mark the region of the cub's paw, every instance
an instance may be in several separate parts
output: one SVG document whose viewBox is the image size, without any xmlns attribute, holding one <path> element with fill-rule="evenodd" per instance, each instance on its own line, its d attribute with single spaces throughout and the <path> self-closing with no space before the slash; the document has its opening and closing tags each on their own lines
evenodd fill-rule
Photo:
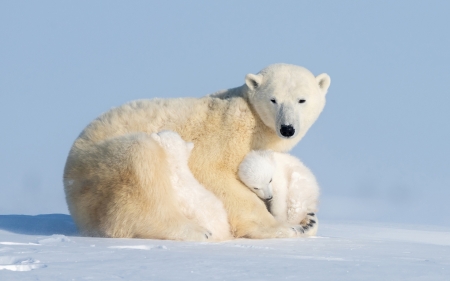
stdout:
<svg viewBox="0 0 450 281">
<path fill-rule="evenodd" d="M 298 236 L 302 236 L 305 232 L 305 228 L 301 225 L 292 225 L 291 227 L 295 232 L 297 237 Z"/>
<path fill-rule="evenodd" d="M 186 241 L 210 241 L 212 237 L 212 232 L 202 227 L 192 223 L 193 224 L 186 225 L 181 236 L 181 240 Z"/>
<path fill-rule="evenodd" d="M 306 231 L 302 225 L 283 224 L 282 226 L 278 228 L 277 234 L 276 237 L 279 238 L 286 238 L 299 237 L 304 236 L 304 234 Z"/>
<path fill-rule="evenodd" d="M 318 228 L 318 220 L 315 214 L 315 213 L 310 212 L 312 213 L 307 213 L 306 217 L 300 222 L 300 226 L 304 229 L 304 234 L 307 236 L 312 236 L 316 235 Z"/>
</svg>

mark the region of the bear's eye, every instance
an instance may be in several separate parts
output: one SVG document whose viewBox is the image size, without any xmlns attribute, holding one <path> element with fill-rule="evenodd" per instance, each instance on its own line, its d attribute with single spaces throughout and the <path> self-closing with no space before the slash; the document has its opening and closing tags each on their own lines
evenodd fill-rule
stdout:
<svg viewBox="0 0 450 281">
<path fill-rule="evenodd" d="M 254 187 L 254 190 L 259 190 L 259 188 Z"/>
<path fill-rule="evenodd" d="M 270 184 L 272 182 L 272 178 L 269 182 Z"/>
<path fill-rule="evenodd" d="M 275 99 L 271 99 L 270 101 L 274 104 L 276 104 L 277 103 Z"/>
<path fill-rule="evenodd" d="M 301 99 L 300 98 L 299 103 L 305 103 L 307 101 L 305 99 Z"/>
</svg>

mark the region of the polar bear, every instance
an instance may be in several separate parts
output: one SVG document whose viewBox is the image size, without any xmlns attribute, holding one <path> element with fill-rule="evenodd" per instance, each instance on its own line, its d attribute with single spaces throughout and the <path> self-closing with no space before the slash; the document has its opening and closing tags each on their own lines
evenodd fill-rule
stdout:
<svg viewBox="0 0 450 281">
<path fill-rule="evenodd" d="M 239 166 L 238 175 L 242 182 L 261 199 L 265 200 L 269 210 L 278 221 L 294 224 L 300 224 L 308 235 L 314 235 L 317 233 L 318 221 L 315 215 L 319 196 L 319 186 L 313 173 L 297 158 L 286 153 L 280 153 L 266 150 L 264 151 L 251 151 L 244 159 Z"/>
<path fill-rule="evenodd" d="M 169 177 L 170 173 L 168 165 L 158 161 L 165 158 L 165 152 L 157 149 L 158 145 L 149 135 L 164 130 L 176 131 L 184 140 L 195 144 L 189 159 L 189 168 L 197 180 L 221 200 L 227 212 L 231 232 L 234 237 L 261 238 L 294 237 L 301 233 L 297 225 L 279 222 L 268 212 L 264 203 L 237 178 L 238 165 L 251 150 L 271 150 L 283 152 L 288 151 L 298 143 L 319 116 L 325 105 L 325 97 L 330 84 L 330 77 L 325 73 L 315 76 L 306 68 L 287 64 L 273 64 L 254 74 L 247 74 L 242 86 L 200 98 L 153 99 L 133 101 L 108 111 L 90 123 L 76 139 L 69 153 L 64 170 L 64 187 L 69 211 L 80 230 L 90 235 L 110 237 L 133 237 L 167 239 L 178 239 L 187 232 L 192 239 L 205 240 L 204 228 L 193 226 L 192 221 L 186 219 L 177 205 Z"/>
<path fill-rule="evenodd" d="M 164 131 L 151 134 L 151 137 L 157 141 L 165 151 L 170 172 L 170 178 L 172 186 L 174 190 L 177 203 L 182 213 L 189 219 L 194 221 L 200 226 L 205 228 L 208 233 L 204 234 L 206 238 L 212 241 L 221 241 L 231 239 L 231 234 L 226 212 L 222 202 L 211 192 L 207 190 L 195 179 L 188 166 L 188 160 L 194 145 L 192 142 L 185 142 L 177 133 L 170 131 Z"/>
</svg>

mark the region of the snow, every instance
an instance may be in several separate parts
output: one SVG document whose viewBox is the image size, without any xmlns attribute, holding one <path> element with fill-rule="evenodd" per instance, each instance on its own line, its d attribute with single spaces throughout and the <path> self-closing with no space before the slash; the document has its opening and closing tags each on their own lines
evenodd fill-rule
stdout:
<svg viewBox="0 0 450 281">
<path fill-rule="evenodd" d="M 450 275 L 450 228 L 412 225 L 388 224 L 379 224 L 363 222 L 341 222 L 321 221 L 318 236 L 309 238 L 257 240 L 240 239 L 219 243 L 201 243 L 158 240 L 96 238 L 79 236 L 70 216 L 59 214 L 33 216 L 21 215 L 0 215 L 0 280 L 196 280 L 381 280 L 448 280 Z"/>
</svg>

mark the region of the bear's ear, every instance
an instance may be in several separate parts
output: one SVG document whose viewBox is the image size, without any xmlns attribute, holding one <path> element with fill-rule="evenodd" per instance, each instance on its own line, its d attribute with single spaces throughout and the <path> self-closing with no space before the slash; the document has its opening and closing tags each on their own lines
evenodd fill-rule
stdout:
<svg viewBox="0 0 450 281">
<path fill-rule="evenodd" d="M 262 75 L 260 74 L 253 74 L 249 73 L 251 74 L 247 74 L 245 78 L 245 82 L 246 84 L 250 90 L 254 90 L 260 86 L 262 82 Z"/>
<path fill-rule="evenodd" d="M 190 142 L 187 142 L 186 144 L 189 151 L 191 152 L 192 151 L 194 147 L 194 143 Z"/>
<path fill-rule="evenodd" d="M 331 80 L 328 74 L 324 73 L 322 73 L 316 77 L 316 80 L 320 89 L 325 96 L 326 94 L 331 82 Z"/>
<path fill-rule="evenodd" d="M 156 133 L 152 133 L 150 136 L 151 138 L 155 140 L 158 144 L 161 144 L 161 137 Z"/>
</svg>

